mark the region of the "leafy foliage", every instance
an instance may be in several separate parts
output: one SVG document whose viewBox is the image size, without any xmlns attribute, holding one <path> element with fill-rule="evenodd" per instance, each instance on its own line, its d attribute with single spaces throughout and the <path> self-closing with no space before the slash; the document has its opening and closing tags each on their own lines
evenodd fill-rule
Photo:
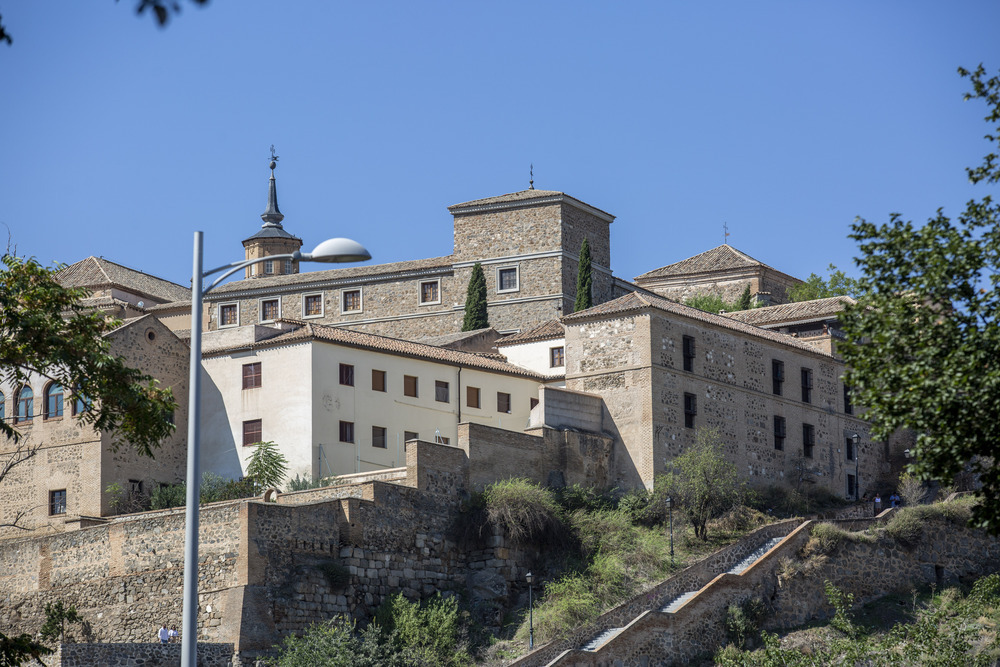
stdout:
<svg viewBox="0 0 1000 667">
<path fill-rule="evenodd" d="M 860 219 L 854 224 L 852 237 L 859 242 L 861 252 L 859 288 L 865 295 L 856 306 L 848 307 L 842 319 L 850 345 L 840 347 L 849 370 L 845 379 L 873 422 L 872 439 L 885 440 L 898 429 L 909 428 L 917 434 L 914 460 L 909 469 L 922 480 L 935 479 L 947 483 L 968 467 L 980 474 L 983 502 L 976 507 L 974 522 L 994 533 L 1000 532 L 1000 467 L 992 465 L 1000 435 L 1000 337 L 1000 209 L 989 196 L 971 201 L 954 221 L 940 211 L 920 228 L 894 214 L 886 224 L 876 225 Z M 987 78 L 982 65 L 974 72 L 959 70 L 972 81 L 973 91 L 966 99 L 983 99 L 989 105 L 990 141 L 1000 141 L 1000 77 Z M 967 170 L 972 182 L 997 183 L 1000 178 L 996 154 L 990 153 L 979 167 Z"/>
<path fill-rule="evenodd" d="M 592 266 L 590 246 L 588 240 L 584 238 L 581 248 L 579 257 L 576 296 L 574 307 L 574 312 L 585 310 L 593 306 L 592 289 Z"/>
<path fill-rule="evenodd" d="M 831 263 L 827 269 L 829 276 L 826 280 L 815 273 L 811 273 L 804 283 L 795 286 L 788 289 L 788 297 L 791 302 L 797 302 L 839 296 L 849 296 L 856 299 L 862 296 L 862 287 L 860 281 L 848 276 Z"/>
<path fill-rule="evenodd" d="M 454 597 L 444 598 L 438 594 L 423 603 L 409 602 L 400 592 L 385 601 L 376 614 L 375 623 L 383 628 L 397 653 L 408 656 L 419 664 L 455 667 L 472 664 L 471 658 L 460 644 L 462 632 L 457 601 Z"/>
<path fill-rule="evenodd" d="M 155 510 L 184 506 L 186 502 L 186 483 L 170 484 L 158 485 L 152 489 L 150 496 L 150 509 Z"/>
<path fill-rule="evenodd" d="M 287 487 L 287 491 L 299 491 L 320 488 L 328 484 L 321 477 L 314 480 L 307 477 L 302 477 L 297 473 L 295 477 L 289 480 Z"/>
<path fill-rule="evenodd" d="M 53 653 L 53 650 L 36 641 L 32 636 L 26 633 L 16 636 L 10 637 L 0 632 L 0 667 L 16 667 L 34 661 L 40 663 L 42 657 Z"/>
<path fill-rule="evenodd" d="M 683 301 L 684 305 L 708 312 L 717 314 L 724 311 L 731 312 L 752 309 L 760 306 L 761 304 L 752 300 L 750 289 L 750 283 L 747 283 L 740 297 L 735 302 L 728 302 L 720 294 L 697 294 Z"/>
<path fill-rule="evenodd" d="M 309 627 L 302 637 L 288 636 L 280 647 L 278 658 L 268 663 L 274 667 L 313 667 L 320 665 L 327 667 L 417 667 L 420 663 L 399 653 L 389 641 L 381 627 L 374 623 L 358 635 L 354 634 L 354 623 L 343 617 L 338 617 L 327 623 L 315 624 Z"/>
<path fill-rule="evenodd" d="M 730 642 L 739 648 L 747 648 L 756 641 L 760 633 L 760 627 L 767 614 L 767 605 L 759 598 L 748 598 L 737 604 L 732 604 L 727 608 L 726 627 Z"/>
<path fill-rule="evenodd" d="M 115 432 L 114 449 L 126 440 L 140 455 L 151 456 L 162 440 L 173 432 L 172 415 L 176 407 L 170 388 L 160 388 L 153 378 L 127 366 L 122 358 L 111 355 L 107 334 L 119 325 L 119 321 L 106 319 L 100 312 L 87 312 L 78 302 L 90 294 L 84 289 L 62 287 L 54 278 L 58 267 L 47 268 L 30 259 L 5 254 L 2 259 L 4 269 L 0 274 L 0 371 L 4 380 L 15 386 L 26 383 L 33 373 L 49 378 L 65 388 L 82 387 L 87 397 L 94 401 L 93 408 L 82 413 L 78 418 L 101 432 Z M 20 433 L 5 421 L 0 421 L 0 432 L 18 441 Z"/>
<path fill-rule="evenodd" d="M 257 442 L 247 465 L 247 478 L 258 487 L 266 488 L 277 487 L 283 482 L 287 473 L 287 459 L 280 452 L 277 445 L 273 441 Z"/>
<path fill-rule="evenodd" d="M 740 477 L 735 465 L 725 457 L 718 432 L 712 429 L 700 429 L 696 435 L 696 442 L 673 460 L 674 471 L 658 478 L 656 484 L 664 489 L 687 515 L 695 531 L 696 536 L 703 540 L 707 540 L 707 525 L 709 520 L 719 516 L 724 512 L 740 502 L 745 493 L 745 483 Z"/>
<path fill-rule="evenodd" d="M 65 644 L 66 636 L 65 623 L 82 623 L 83 619 L 72 605 L 66 608 L 61 600 L 54 603 L 47 603 L 45 607 L 46 621 L 40 631 L 40 635 L 43 640 L 57 641 Z"/>
<path fill-rule="evenodd" d="M 462 331 L 472 331 L 489 327 L 487 308 L 487 293 L 485 276 L 481 264 L 477 262 L 472 269 L 467 291 Z"/>
<path fill-rule="evenodd" d="M 149 508 L 149 496 L 144 493 L 131 491 L 133 489 L 124 487 L 118 482 L 114 482 L 106 487 L 105 491 L 110 497 L 110 509 L 112 514 L 124 514 L 144 511 Z"/>
</svg>

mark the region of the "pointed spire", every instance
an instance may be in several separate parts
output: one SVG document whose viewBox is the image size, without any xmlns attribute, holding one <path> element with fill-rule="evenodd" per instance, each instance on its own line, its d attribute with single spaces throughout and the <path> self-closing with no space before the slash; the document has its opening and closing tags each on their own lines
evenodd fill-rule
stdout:
<svg viewBox="0 0 1000 667">
<path fill-rule="evenodd" d="M 533 163 L 532 163 L 529 168 L 529 190 L 534 190 L 533 179 Z"/>
<path fill-rule="evenodd" d="M 284 217 L 278 208 L 276 189 L 276 182 L 274 172 L 278 158 L 274 151 L 274 146 L 271 144 L 271 159 L 269 165 L 271 172 L 269 182 L 269 186 L 267 207 L 265 211 L 261 216 L 265 223 L 262 227 L 282 227 L 281 222 Z"/>
</svg>

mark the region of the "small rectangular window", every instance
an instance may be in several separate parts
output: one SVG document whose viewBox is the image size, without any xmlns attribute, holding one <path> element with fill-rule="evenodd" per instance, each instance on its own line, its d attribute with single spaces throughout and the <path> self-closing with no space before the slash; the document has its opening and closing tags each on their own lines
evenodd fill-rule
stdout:
<svg viewBox="0 0 1000 667">
<path fill-rule="evenodd" d="M 518 270 L 516 267 L 511 268 L 502 268 L 497 270 L 497 292 L 505 292 L 516 291 L 519 289 Z"/>
<path fill-rule="evenodd" d="M 565 366 L 565 355 L 563 346 L 550 348 L 550 367 L 561 367 Z"/>
<path fill-rule="evenodd" d="M 852 415 L 853 413 L 853 407 L 851 399 L 851 390 L 848 385 L 844 384 L 843 388 L 844 410 L 845 414 Z"/>
<path fill-rule="evenodd" d="M 354 386 L 354 366 L 349 364 L 339 363 L 339 381 L 341 385 Z"/>
<path fill-rule="evenodd" d="M 474 408 L 481 408 L 480 395 L 480 388 L 468 386 L 467 389 L 467 407 Z"/>
<path fill-rule="evenodd" d="M 775 395 L 782 396 L 782 387 L 784 379 L 784 362 L 777 360 L 772 360 L 772 393 Z"/>
<path fill-rule="evenodd" d="M 303 311 L 304 317 L 318 317 L 323 315 L 323 298 L 322 294 L 310 294 L 304 296 L 303 303 Z"/>
<path fill-rule="evenodd" d="M 497 394 L 497 411 L 501 413 L 511 413 L 511 396 L 509 393 L 499 392 Z"/>
<path fill-rule="evenodd" d="M 418 378 L 414 376 L 404 375 L 403 379 L 404 383 L 404 395 L 408 397 L 418 397 Z"/>
<path fill-rule="evenodd" d="M 67 510 L 67 492 L 64 488 L 63 490 L 54 490 L 49 492 L 49 515 L 58 515 L 65 514 Z"/>
<path fill-rule="evenodd" d="M 339 421 L 339 440 L 343 442 L 354 443 L 354 423 L 346 421 Z"/>
<path fill-rule="evenodd" d="M 387 431 L 386 427 L 372 426 L 372 447 L 387 449 Z"/>
<path fill-rule="evenodd" d="M 234 304 L 224 304 L 219 306 L 219 326 L 224 327 L 238 325 L 239 321 L 238 316 L 238 304 L 232 303 Z"/>
<path fill-rule="evenodd" d="M 684 410 L 685 428 L 694 428 L 695 424 L 695 418 L 697 414 L 696 397 L 694 394 L 686 393 L 684 395 Z"/>
<path fill-rule="evenodd" d="M 293 263 L 291 259 L 284 259 L 284 274 L 293 274 Z"/>
<path fill-rule="evenodd" d="M 386 392 L 386 371 L 382 370 L 376 370 L 372 369 L 372 391 Z"/>
<path fill-rule="evenodd" d="M 404 442 L 406 441 L 415 440 L 419 439 L 419 433 L 411 431 L 404 431 Z"/>
<path fill-rule="evenodd" d="M 847 496 L 854 499 L 857 495 L 856 484 L 856 476 L 853 474 L 847 474 Z"/>
<path fill-rule="evenodd" d="M 440 303 L 440 288 L 439 281 L 429 281 L 420 283 L 420 304 L 433 304 Z"/>
<path fill-rule="evenodd" d="M 811 403 L 812 388 L 813 386 L 812 373 L 812 369 L 803 368 L 801 371 L 801 379 L 802 401 L 806 403 Z"/>
<path fill-rule="evenodd" d="M 342 293 L 342 312 L 345 313 L 362 311 L 362 297 L 360 289 L 355 289 L 351 290 L 344 290 Z"/>
<path fill-rule="evenodd" d="M 803 455 L 807 458 L 813 458 L 813 454 L 815 442 L 815 433 L 814 426 L 810 424 L 802 424 L 803 440 Z"/>
<path fill-rule="evenodd" d="M 264 265 L 264 273 L 267 275 L 273 274 L 274 270 L 274 264 L 273 260 L 265 260 Z"/>
<path fill-rule="evenodd" d="M 260 388 L 262 384 L 261 362 L 243 364 L 242 389 Z"/>
<path fill-rule="evenodd" d="M 853 438 L 850 435 L 845 438 L 845 447 L 846 459 L 850 461 L 855 460 L 855 451 Z"/>
<path fill-rule="evenodd" d="M 435 381 L 435 401 L 447 403 L 450 401 L 449 392 L 449 383 L 442 381 Z"/>
<path fill-rule="evenodd" d="M 265 322 L 276 321 L 280 316 L 280 303 L 278 299 L 268 299 L 260 301 L 260 321 Z"/>
<path fill-rule="evenodd" d="M 682 336 L 683 371 L 693 372 L 693 368 L 695 355 L 695 339 L 690 336 Z"/>
<path fill-rule="evenodd" d="M 783 451 L 786 434 L 786 421 L 784 417 L 780 416 L 773 416 L 774 450 Z"/>
<path fill-rule="evenodd" d="M 256 444 L 262 441 L 262 420 L 259 419 L 255 420 L 243 421 L 243 446 L 248 446 Z"/>
<path fill-rule="evenodd" d="M 435 438 L 435 442 L 441 444 L 446 444 L 444 445 L 450 444 L 450 439 L 447 437 L 442 436 L 436 433 Z"/>
</svg>

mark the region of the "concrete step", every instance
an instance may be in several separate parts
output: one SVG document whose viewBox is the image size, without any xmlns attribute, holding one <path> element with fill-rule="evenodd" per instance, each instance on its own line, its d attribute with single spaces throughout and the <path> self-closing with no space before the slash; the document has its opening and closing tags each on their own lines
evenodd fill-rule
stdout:
<svg viewBox="0 0 1000 667">
<path fill-rule="evenodd" d="M 698 591 L 690 591 L 682 594 L 676 598 L 664 605 L 659 610 L 660 612 L 669 613 L 674 613 L 685 603 L 695 595 Z"/>
<path fill-rule="evenodd" d="M 782 537 L 776 537 L 768 540 L 762 545 L 743 560 L 727 572 L 731 574 L 740 574 L 746 570 L 784 538 Z"/>
<path fill-rule="evenodd" d="M 580 650 L 589 651 L 595 651 L 602 645 L 620 633 L 623 629 L 623 627 L 617 627 L 608 629 L 599 634 L 587 643 L 582 646 Z"/>
</svg>

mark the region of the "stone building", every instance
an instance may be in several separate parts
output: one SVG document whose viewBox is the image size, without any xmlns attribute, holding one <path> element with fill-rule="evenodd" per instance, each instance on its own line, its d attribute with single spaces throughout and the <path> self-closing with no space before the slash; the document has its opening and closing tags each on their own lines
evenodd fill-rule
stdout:
<svg viewBox="0 0 1000 667">
<path fill-rule="evenodd" d="M 777 270 L 728 245 L 724 244 L 689 258 L 645 273 L 635 278 L 635 283 L 639 286 L 666 298 L 682 302 L 695 295 L 704 294 L 718 295 L 728 302 L 736 302 L 749 282 L 752 299 L 767 305 L 788 303 L 787 290 L 803 282 Z"/>
<path fill-rule="evenodd" d="M 116 434 L 98 432 L 80 418 L 89 408 L 86 397 L 36 375 L 26 385 L 12 386 L 7 382 L 0 384 L 0 418 L 8 414 L 12 426 L 24 436 L 16 443 L 9 438 L 0 443 L 0 462 L 21 461 L 8 469 L 0 481 L 0 524 L 15 522 L 34 532 L 54 532 L 76 529 L 92 518 L 110 515 L 112 498 L 105 490 L 115 482 L 124 490 L 147 492 L 151 483 L 175 483 L 184 479 L 186 450 L 182 426 L 156 450 L 154 459 L 140 456 L 125 442 L 112 451 Z M 188 346 L 153 316 L 146 315 L 130 320 L 107 335 L 112 354 L 124 357 L 128 364 L 158 379 L 163 385 L 172 387 L 179 407 L 174 417 L 178 425 L 186 424 L 187 374 Z M 22 536 L 25 531 L 15 528 L 0 528 L 0 537 Z"/>
</svg>

